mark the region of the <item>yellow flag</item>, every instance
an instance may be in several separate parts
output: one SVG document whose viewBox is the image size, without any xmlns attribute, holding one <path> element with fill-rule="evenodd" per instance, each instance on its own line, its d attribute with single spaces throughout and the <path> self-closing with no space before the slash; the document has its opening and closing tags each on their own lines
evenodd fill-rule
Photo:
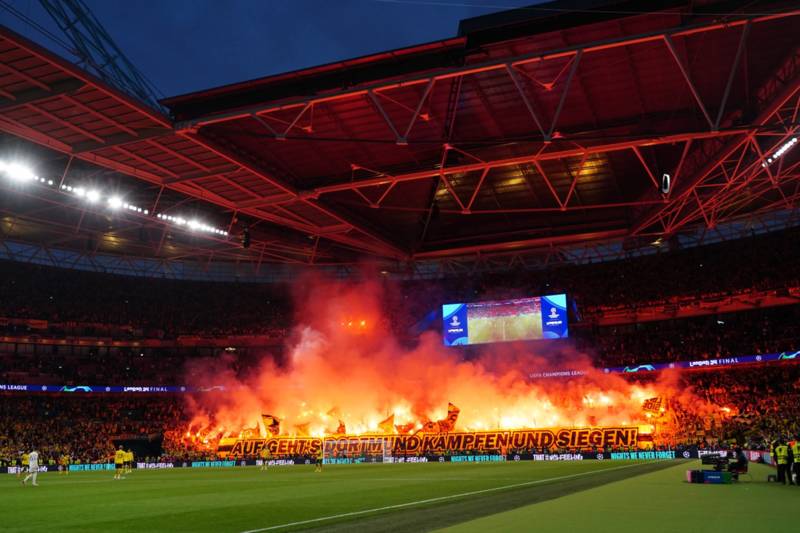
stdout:
<svg viewBox="0 0 800 533">
<path fill-rule="evenodd" d="M 395 428 L 394 427 L 394 412 L 391 415 L 379 423 L 378 426 L 383 433 L 390 434 L 394 433 Z"/>
<path fill-rule="evenodd" d="M 453 430 L 457 421 L 460 411 L 458 407 L 451 403 L 448 403 L 448 414 L 446 419 L 440 420 L 438 422 L 438 430 L 441 432 L 448 432 Z"/>
<path fill-rule="evenodd" d="M 268 436 L 278 435 L 280 432 L 280 419 L 272 415 L 266 414 L 261 414 L 262 420 Z"/>
</svg>

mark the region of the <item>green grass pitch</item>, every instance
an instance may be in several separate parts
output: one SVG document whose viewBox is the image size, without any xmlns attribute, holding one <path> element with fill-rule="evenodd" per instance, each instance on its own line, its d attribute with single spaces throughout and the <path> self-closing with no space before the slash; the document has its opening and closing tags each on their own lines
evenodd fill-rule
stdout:
<svg viewBox="0 0 800 533">
<path fill-rule="evenodd" d="M 542 330 L 541 313 L 505 316 L 487 318 L 470 318 L 468 334 L 470 344 L 510 341 L 541 338 Z"/>
<path fill-rule="evenodd" d="M 586 461 L 570 463 L 548 462 L 326 466 L 324 473 L 313 473 L 313 466 L 274 467 L 265 473 L 256 468 L 147 470 L 135 471 L 124 480 L 114 481 L 111 472 L 82 472 L 63 476 L 53 473 L 39 475 L 39 487 L 21 486 L 15 475 L 0 476 L 0 531 L 160 531 L 223 532 L 312 530 L 319 531 L 523 531 L 556 532 L 601 531 L 657 533 L 679 531 L 708 532 L 797 531 L 799 488 L 765 483 L 768 467 L 751 465 L 752 478 L 733 485 L 690 485 L 683 482 L 685 470 L 698 462 L 666 462 L 654 463 Z"/>
</svg>

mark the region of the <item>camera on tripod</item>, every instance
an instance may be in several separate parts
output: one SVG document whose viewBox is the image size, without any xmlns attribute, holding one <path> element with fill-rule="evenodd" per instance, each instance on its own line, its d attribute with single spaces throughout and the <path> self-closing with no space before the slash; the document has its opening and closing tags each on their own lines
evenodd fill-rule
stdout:
<svg viewBox="0 0 800 533">
<path fill-rule="evenodd" d="M 704 455 L 701 459 L 701 465 L 708 465 L 712 466 L 714 471 L 726 471 L 730 462 L 730 457 L 719 454 L 710 454 Z"/>
</svg>

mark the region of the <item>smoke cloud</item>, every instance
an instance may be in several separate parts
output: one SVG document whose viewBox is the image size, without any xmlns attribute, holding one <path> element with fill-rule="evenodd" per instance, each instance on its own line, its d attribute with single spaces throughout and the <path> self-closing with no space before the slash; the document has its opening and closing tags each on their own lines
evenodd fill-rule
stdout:
<svg viewBox="0 0 800 533">
<path fill-rule="evenodd" d="M 445 419 L 449 401 L 461 409 L 455 429 L 466 430 L 619 425 L 634 425 L 646 422 L 641 403 L 651 397 L 669 397 L 686 405 L 698 402 L 691 392 L 679 389 L 676 376 L 666 372 L 650 383 L 632 383 L 618 375 L 609 375 L 593 368 L 589 357 L 563 342 L 515 343 L 486 345 L 466 359 L 461 349 L 443 347 L 439 331 L 424 332 L 411 348 L 401 343 L 391 331 L 391 321 L 383 307 L 388 291 L 380 281 L 345 283 L 310 278 L 299 284 L 295 296 L 296 322 L 282 358 L 266 355 L 245 378 L 233 371 L 233 358 L 196 361 L 188 370 L 195 383 L 226 385 L 226 394 L 202 394 L 190 399 L 189 407 L 195 418 L 191 429 L 211 427 L 232 436 L 258 424 L 258 433 L 266 434 L 260 416 L 267 413 L 281 419 L 281 434 L 332 435 L 343 422 L 349 435 L 379 431 L 378 424 L 394 413 L 394 425 L 418 429 L 424 422 Z M 585 375 L 572 378 L 531 379 L 530 374 L 566 369 L 584 370 Z M 442 303 L 430 301 L 430 309 Z"/>
</svg>

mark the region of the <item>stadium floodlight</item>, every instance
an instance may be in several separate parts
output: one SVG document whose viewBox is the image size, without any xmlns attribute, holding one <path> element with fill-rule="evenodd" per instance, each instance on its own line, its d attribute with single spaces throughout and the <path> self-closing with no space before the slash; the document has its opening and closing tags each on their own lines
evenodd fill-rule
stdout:
<svg viewBox="0 0 800 533">
<path fill-rule="evenodd" d="M 100 200 L 100 195 L 99 191 L 93 189 L 88 191 L 87 191 L 85 195 L 86 199 L 91 203 L 95 203 Z"/>
<path fill-rule="evenodd" d="M 151 211 L 124 201 L 118 194 L 106 194 L 104 190 L 97 188 L 88 188 L 84 186 L 70 184 L 61 182 L 56 184 L 53 179 L 44 178 L 36 175 L 30 167 L 22 163 L 16 162 L 11 162 L 0 159 L 0 176 L 5 176 L 12 181 L 21 182 L 37 182 L 74 195 L 93 204 L 104 201 L 108 209 L 115 211 L 122 210 L 145 216 L 152 216 Z M 184 227 L 192 231 L 197 231 L 224 237 L 229 237 L 228 231 L 214 227 L 197 219 L 187 219 L 179 216 L 175 216 L 159 213 L 155 215 L 160 220 Z"/>
<path fill-rule="evenodd" d="M 38 178 L 30 168 L 23 164 L 15 162 L 10 163 L 5 163 L 0 166 L 0 171 L 7 175 L 12 181 L 23 182 L 39 180 Z"/>
<path fill-rule="evenodd" d="M 96 203 L 105 198 L 107 203 L 108 208 L 115 211 L 120 210 L 128 211 L 139 214 L 149 215 L 149 210 L 137 206 L 123 201 L 119 195 L 112 195 L 106 196 L 100 189 L 87 189 L 81 186 L 73 186 L 68 184 L 62 183 L 59 187 L 62 191 L 73 194 L 78 197 L 86 200 L 91 203 Z M 41 180 L 43 183 L 47 180 Z M 52 184 L 52 180 L 48 183 Z"/>
<path fill-rule="evenodd" d="M 798 141 L 798 137 L 793 137 L 778 148 L 772 155 L 768 156 L 764 162 L 762 162 L 762 167 L 765 168 L 770 165 L 776 161 L 785 154 L 785 153 L 796 145 Z"/>
<path fill-rule="evenodd" d="M 123 207 L 123 203 L 121 199 L 118 196 L 114 196 L 109 198 L 108 203 L 109 207 L 113 210 L 116 210 L 122 207 Z"/>
<path fill-rule="evenodd" d="M 140 207 L 136 206 L 132 204 L 125 203 L 122 207 L 125 209 L 138 214 L 143 214 L 147 215 L 149 212 L 148 210 L 144 210 Z"/>
<path fill-rule="evenodd" d="M 169 222 L 180 226 L 184 226 L 193 231 L 197 231 L 217 235 L 224 237 L 228 236 L 228 232 L 224 230 L 214 227 L 206 223 L 196 219 L 188 219 L 178 216 L 174 216 L 163 213 L 157 213 L 155 217 L 165 222 Z M 148 214 L 147 209 L 143 213 Z"/>
</svg>

